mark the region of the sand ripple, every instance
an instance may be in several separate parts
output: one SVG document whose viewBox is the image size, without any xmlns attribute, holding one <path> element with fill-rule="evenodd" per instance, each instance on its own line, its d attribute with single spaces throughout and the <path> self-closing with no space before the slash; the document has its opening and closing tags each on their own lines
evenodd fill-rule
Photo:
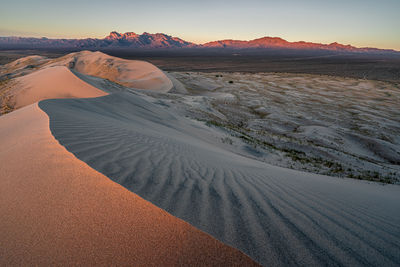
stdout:
<svg viewBox="0 0 400 267">
<path fill-rule="evenodd" d="M 51 130 L 56 139 L 77 157 L 118 183 L 142 197 L 222 241 L 239 249 L 264 265 L 285 266 L 294 265 L 313 266 L 341 265 L 350 266 L 395 266 L 400 264 L 400 215 L 399 211 L 400 191 L 399 186 L 384 186 L 353 180 L 341 179 L 311 174 L 280 168 L 239 156 L 222 148 L 213 138 L 213 128 L 199 126 L 168 109 L 144 100 L 140 95 L 129 93 L 118 93 L 94 99 L 62 99 L 41 101 L 38 105 L 49 115 Z"/>
</svg>

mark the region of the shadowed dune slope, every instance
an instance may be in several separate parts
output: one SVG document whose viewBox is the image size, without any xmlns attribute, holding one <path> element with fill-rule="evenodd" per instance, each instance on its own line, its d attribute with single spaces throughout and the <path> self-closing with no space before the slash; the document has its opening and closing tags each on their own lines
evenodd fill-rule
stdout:
<svg viewBox="0 0 400 267">
<path fill-rule="evenodd" d="M 157 101 L 139 94 L 125 92 L 113 94 L 95 99 L 66 99 L 46 100 L 39 103 L 39 107 L 49 115 L 51 131 L 57 140 L 76 156 L 92 167 L 131 191 L 222 241 L 239 249 L 266 266 L 291 266 L 295 265 L 310 266 L 398 266 L 400 262 L 400 190 L 398 186 L 384 186 L 357 181 L 304 173 L 272 166 L 237 155 L 224 149 L 214 129 L 179 116 L 170 108 Z"/>
<path fill-rule="evenodd" d="M 0 202 L 0 266 L 26 266 L 30 265 L 47 266 L 53 265 L 62 266 L 68 265 L 97 266 L 169 266 L 173 265 L 198 266 L 248 266 L 256 265 L 250 258 L 238 251 L 225 245 L 206 234 L 167 213 L 115 183 L 77 159 L 56 141 L 50 133 L 48 116 L 38 108 L 36 103 L 7 115 L 0 117 Z"/>
</svg>

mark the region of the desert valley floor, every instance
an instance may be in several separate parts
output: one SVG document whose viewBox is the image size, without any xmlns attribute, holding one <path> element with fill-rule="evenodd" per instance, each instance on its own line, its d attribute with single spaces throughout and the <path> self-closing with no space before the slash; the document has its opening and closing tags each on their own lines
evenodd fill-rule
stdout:
<svg viewBox="0 0 400 267">
<path fill-rule="evenodd" d="M 0 161 L 0 265 L 57 265 L 80 263 L 95 265 L 126 264 L 134 265 L 277 266 L 398 266 L 400 261 L 400 89 L 397 84 L 380 81 L 306 74 L 264 73 L 164 72 L 148 62 L 121 59 L 98 52 L 83 51 L 52 59 L 40 56 L 31 56 L 0 66 Z"/>
</svg>

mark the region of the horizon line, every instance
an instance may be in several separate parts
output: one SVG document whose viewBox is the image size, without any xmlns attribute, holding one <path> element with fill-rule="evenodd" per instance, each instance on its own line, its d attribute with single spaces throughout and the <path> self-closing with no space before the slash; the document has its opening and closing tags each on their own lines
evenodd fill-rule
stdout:
<svg viewBox="0 0 400 267">
<path fill-rule="evenodd" d="M 34 34 L 32 36 L 26 35 L 14 35 L 0 36 L 0 38 L 8 38 L 12 37 L 23 38 L 48 39 L 53 40 L 61 39 L 74 40 L 93 39 L 102 40 L 114 32 L 122 35 L 128 33 L 134 33 L 138 35 L 149 34 L 161 34 L 169 36 L 174 38 L 178 38 L 184 41 L 198 45 L 202 45 L 213 42 L 224 41 L 242 41 L 247 42 L 259 39 L 266 38 L 277 38 L 285 41 L 291 43 L 297 43 L 301 42 L 317 44 L 325 45 L 338 44 L 346 46 L 351 46 L 358 49 L 373 49 L 388 50 L 392 50 L 396 52 L 400 52 L 400 49 L 398 50 L 394 48 L 386 48 L 370 46 L 356 46 L 349 43 L 346 44 L 337 42 L 338 41 L 330 42 L 317 42 L 301 40 L 295 41 L 290 41 L 281 37 L 277 36 L 270 36 L 266 35 L 252 39 L 239 39 L 227 38 L 208 41 L 203 42 L 193 41 L 189 41 L 182 38 L 178 36 L 174 36 L 173 34 L 161 33 L 163 32 L 150 33 L 145 31 L 141 34 L 137 34 L 136 32 L 130 31 L 124 32 L 124 33 L 113 30 L 103 37 L 55 37 L 39 36 L 39 35 L 35 37 Z"/>
</svg>

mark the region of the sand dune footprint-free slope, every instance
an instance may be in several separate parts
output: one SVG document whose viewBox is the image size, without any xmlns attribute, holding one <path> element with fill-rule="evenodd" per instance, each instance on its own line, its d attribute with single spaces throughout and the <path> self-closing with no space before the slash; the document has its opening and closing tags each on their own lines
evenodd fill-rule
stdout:
<svg viewBox="0 0 400 267">
<path fill-rule="evenodd" d="M 63 99 L 42 101 L 39 105 L 50 117 L 50 127 L 55 138 L 78 158 L 116 182 L 173 215 L 186 221 L 229 245 L 239 249 L 263 265 L 280 265 L 289 266 L 298 264 L 323 266 L 331 264 L 354 266 L 372 265 L 376 266 L 383 262 L 390 267 L 400 262 L 399 254 L 400 241 L 398 204 L 400 200 L 399 188 L 395 186 L 384 186 L 346 179 L 341 179 L 284 169 L 253 160 L 228 151 L 221 142 L 217 130 L 181 116 L 155 99 L 145 98 L 140 94 L 129 92 L 121 92 L 94 99 Z"/>
<path fill-rule="evenodd" d="M 228 136 L 219 130 L 181 116 L 170 103 L 116 86 L 116 92 L 100 97 L 87 99 L 50 99 L 42 101 L 37 105 L 49 116 L 51 133 L 59 143 L 58 147 L 70 156 L 63 147 L 74 154 L 73 159 L 92 171 L 96 170 L 104 175 L 101 179 L 117 188 L 124 189 L 110 182 L 107 177 L 166 211 L 218 239 L 244 252 L 265 266 L 322 266 L 331 265 L 354 266 L 397 266 L 400 262 L 400 215 L 399 211 L 400 195 L 399 186 L 383 186 L 354 180 L 334 178 L 275 167 L 243 156 L 228 149 L 226 144 L 222 144 L 221 137 Z M 33 192 L 42 192 L 53 200 L 67 200 L 78 192 L 90 190 L 88 194 L 73 199 L 79 200 L 93 194 L 103 194 L 99 187 L 86 184 L 80 179 L 70 180 L 61 175 L 63 186 L 55 191 L 58 179 L 45 180 L 40 190 L 31 191 L 31 180 L 3 179 L 4 188 L 12 188 L 2 208 L 9 219 L 3 221 L 16 233 L 29 233 L 30 221 L 24 221 L 22 214 L 29 214 L 28 210 L 37 211 L 29 206 L 23 210 L 24 203 L 31 203 L 13 198 L 18 193 L 29 196 Z M 85 219 L 84 214 L 74 212 L 70 201 L 58 202 L 53 212 L 66 212 L 67 219 L 74 218 L 84 221 L 82 225 L 72 220 L 67 221 L 84 228 L 86 222 L 95 219 L 94 225 L 100 224 L 95 232 L 91 232 L 86 229 L 75 232 L 84 237 L 78 243 L 96 239 L 108 230 L 103 228 L 111 223 L 112 235 L 116 225 L 107 221 L 118 211 L 119 199 L 108 198 L 113 205 L 101 221 L 102 208 L 92 209 L 93 204 L 79 203 L 79 209 L 89 213 L 90 217 Z M 56 178 L 59 170 L 75 172 L 80 169 L 57 161 L 50 149 L 42 153 L 55 161 L 43 160 L 33 165 L 29 164 L 39 147 L 31 148 L 35 140 L 22 153 L 24 157 L 14 156 L 14 175 L 23 170 L 37 178 L 48 170 L 53 170 Z M 101 56 L 99 61 L 95 60 L 96 54 L 84 52 L 64 57 L 51 63 L 72 66 L 75 71 L 86 71 L 77 67 L 81 64 L 94 64 L 101 62 L 115 64 L 118 60 Z M 18 133 L 16 123 L 11 127 L 1 127 L 4 145 L 4 157 L 9 156 L 6 151 L 16 151 L 17 146 L 35 130 L 27 123 L 20 143 L 13 133 Z M 239 252 L 226 252 L 212 249 L 224 263 L 246 261 Z M 95 246 L 90 243 L 83 252 L 95 254 L 94 260 L 102 260 L 109 243 L 102 239 L 97 243 L 105 245 L 100 249 L 89 250 Z M 159 83 L 166 77 L 160 70 L 148 75 L 150 82 L 163 92 L 170 87 Z M 185 242 L 184 250 L 178 250 L 178 255 L 197 254 L 193 257 L 199 263 L 207 249 L 191 250 Z M 130 240 L 116 240 L 126 245 L 136 233 L 126 223 L 116 228 L 126 230 Z M 1 118 L 12 121 L 24 121 L 26 113 L 12 113 Z M 154 247 L 162 249 L 148 256 L 165 255 L 164 245 L 160 247 L 145 238 L 139 242 L 150 242 L 146 248 Z M 66 219 L 57 215 L 43 220 L 53 227 Z M 81 78 L 95 84 L 108 85 L 99 79 L 76 73 Z M 20 238 L 31 237 L 30 242 L 11 243 L 16 247 L 20 244 L 33 244 L 38 241 L 37 236 L 21 234 Z M 120 249 L 134 255 L 137 251 L 134 245 Z M 176 263 L 182 259 L 173 254 L 165 260 Z M 48 236 L 47 241 L 58 240 L 59 232 Z M 9 208 L 17 205 L 21 212 L 12 213 Z M 133 224 L 148 234 L 143 224 Z M 48 120 L 43 127 L 49 136 Z M 76 240 L 68 236 L 62 236 L 61 240 Z M 121 75 L 110 76 L 117 82 Z M 16 114 L 25 114 L 20 119 L 15 119 Z M 164 236 L 157 229 L 154 236 Z M 156 220 L 159 228 L 165 221 Z M 3 166 L 3 173 L 11 173 L 8 169 Z M 154 80 L 154 73 L 163 79 Z M 34 213 L 25 218 L 36 218 Z M 31 255 L 43 253 L 40 249 Z M 17 227 L 22 219 L 23 228 Z M 42 162 L 52 163 L 50 168 Z M 170 240 L 180 239 L 179 234 Z M 217 262 L 210 255 L 210 261 Z"/>
<path fill-rule="evenodd" d="M 14 92 L 21 108 L 11 113 L 0 117 L 0 212 L 1 216 L 0 225 L 0 265 L 124 265 L 139 266 L 156 265 L 160 266 L 183 265 L 256 265 L 249 257 L 174 217 L 113 182 L 78 159 L 57 142 L 50 132 L 48 116 L 35 104 L 28 103 L 47 98 L 62 97 L 68 94 L 72 97 L 95 97 L 105 95 L 105 93 L 81 81 L 66 68 L 61 66 L 47 68 L 20 78 L 27 85 L 23 90 Z M 46 90 L 60 82 L 57 90 Z M 46 77 L 51 80 L 42 80 Z"/>
</svg>

